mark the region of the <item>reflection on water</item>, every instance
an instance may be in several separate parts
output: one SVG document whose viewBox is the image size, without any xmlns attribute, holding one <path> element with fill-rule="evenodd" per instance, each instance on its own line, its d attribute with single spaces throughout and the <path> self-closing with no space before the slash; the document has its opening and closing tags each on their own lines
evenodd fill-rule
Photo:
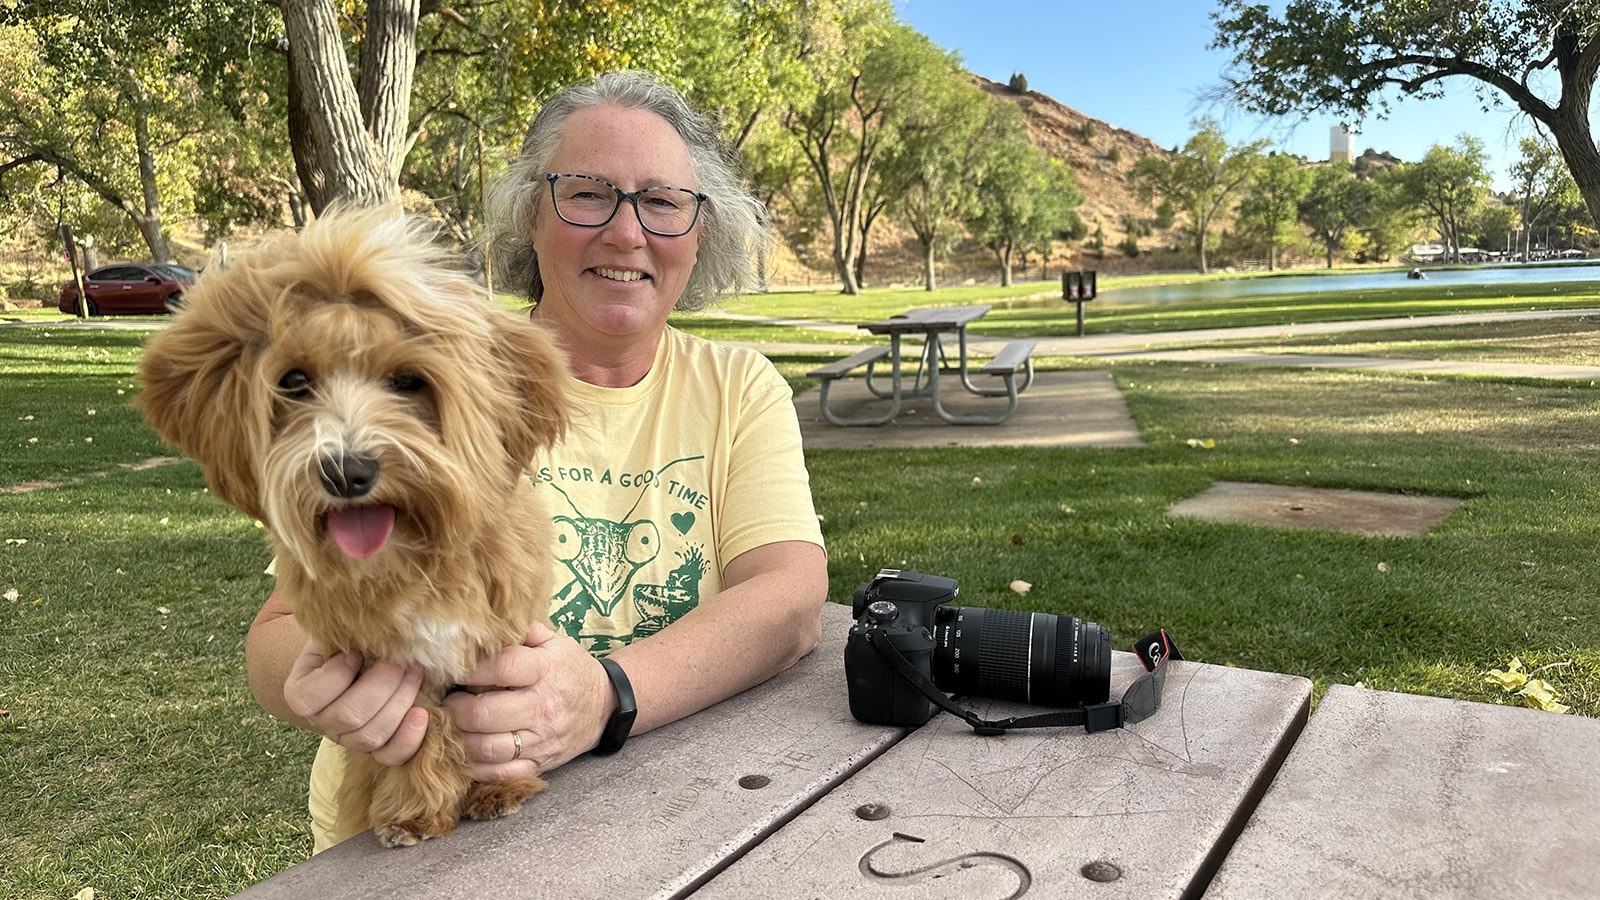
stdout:
<svg viewBox="0 0 1600 900">
<path fill-rule="evenodd" d="M 1164 302 L 1242 297 L 1294 293 L 1337 292 L 1447 285 L 1530 284 L 1581 281 L 1600 281 L 1600 264 L 1560 265 L 1534 265 L 1424 269 L 1427 278 L 1421 280 L 1407 279 L 1405 270 L 1377 273 L 1265 276 L 1260 277 L 1201 281 L 1193 283 L 1103 288 L 1099 292 L 1102 299 L 1129 302 Z"/>
</svg>

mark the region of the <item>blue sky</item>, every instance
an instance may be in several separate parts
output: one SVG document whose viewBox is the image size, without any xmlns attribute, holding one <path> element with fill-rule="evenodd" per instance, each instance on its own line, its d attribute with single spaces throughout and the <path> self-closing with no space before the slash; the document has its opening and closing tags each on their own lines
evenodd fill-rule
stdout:
<svg viewBox="0 0 1600 900">
<path fill-rule="evenodd" d="M 1193 133 L 1192 120 L 1206 113 L 1221 122 L 1232 143 L 1268 138 L 1280 149 L 1314 159 L 1327 159 L 1332 118 L 1265 120 L 1226 107 L 1208 106 L 1202 94 L 1217 82 L 1230 56 L 1207 48 L 1214 34 L 1209 15 L 1215 5 L 1204 0 L 894 0 L 902 20 L 946 49 L 960 52 L 969 71 L 1005 83 L 1014 71 L 1025 73 L 1029 87 L 1095 118 L 1143 135 L 1168 148 L 1183 144 Z M 1434 144 L 1452 145 L 1463 132 L 1482 139 L 1499 190 L 1510 187 L 1505 170 L 1520 156 L 1518 140 L 1534 133 L 1527 118 L 1507 106 L 1484 112 L 1468 80 L 1446 82 L 1447 96 L 1439 100 L 1402 99 L 1392 103 L 1389 119 L 1362 122 L 1351 144 L 1356 154 L 1370 147 L 1414 162 Z"/>
</svg>

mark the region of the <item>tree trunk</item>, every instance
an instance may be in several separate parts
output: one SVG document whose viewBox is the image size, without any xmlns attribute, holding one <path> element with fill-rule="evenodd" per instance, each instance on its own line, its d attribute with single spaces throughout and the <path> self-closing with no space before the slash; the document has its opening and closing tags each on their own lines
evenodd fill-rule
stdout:
<svg viewBox="0 0 1600 900">
<path fill-rule="evenodd" d="M 415 69 L 417 24 L 420 12 L 420 0 L 368 0 L 365 37 L 362 47 L 357 88 L 362 119 L 391 171 L 398 176 L 409 146 L 409 106 Z"/>
<path fill-rule="evenodd" d="M 319 214 L 335 199 L 359 206 L 400 206 L 396 172 L 364 126 L 360 101 L 349 74 L 336 15 L 330 0 L 280 0 L 289 46 L 290 70 L 299 92 L 304 138 L 308 139 L 313 161 L 325 184 L 320 192 L 305 184 L 314 212 Z M 391 0 L 373 0 L 374 5 L 383 7 L 378 16 L 392 16 Z M 399 73 L 372 73 L 379 80 Z M 415 17 L 410 22 L 414 35 Z M 299 169 L 301 154 L 296 154 Z"/>
<path fill-rule="evenodd" d="M 137 160 L 142 202 L 142 209 L 135 209 L 131 203 L 125 204 L 125 209 L 144 239 L 156 262 L 173 262 L 173 256 L 164 234 L 162 201 L 156 175 L 156 159 L 150 129 L 150 99 L 143 83 L 130 72 L 124 72 L 132 102 Z"/>
<path fill-rule="evenodd" d="M 925 291 L 932 292 L 937 289 L 936 278 L 934 245 L 931 240 L 922 240 L 923 254 L 924 282 Z"/>
<path fill-rule="evenodd" d="M 311 123 L 312 115 L 305 102 L 294 56 L 287 56 L 288 89 L 287 100 L 287 127 L 291 152 L 300 189 L 298 193 L 303 201 L 298 205 L 292 205 L 296 211 L 296 228 L 304 228 L 305 206 L 314 212 L 325 208 L 332 200 L 318 149 L 312 135 Z"/>
<path fill-rule="evenodd" d="M 1581 98 L 1564 99 L 1563 104 L 1545 123 L 1550 127 L 1560 151 L 1578 187 L 1593 221 L 1600 227 L 1600 151 L 1597 147 L 1588 122 L 1588 97 L 1585 93 Z M 1579 108 L 1575 111 L 1568 111 L 1568 103 Z"/>
<path fill-rule="evenodd" d="M 842 286 L 841 293 L 853 296 L 860 293 L 853 261 L 853 248 L 851 244 L 855 229 L 850 223 L 843 222 L 835 228 L 833 258 Z"/>
</svg>

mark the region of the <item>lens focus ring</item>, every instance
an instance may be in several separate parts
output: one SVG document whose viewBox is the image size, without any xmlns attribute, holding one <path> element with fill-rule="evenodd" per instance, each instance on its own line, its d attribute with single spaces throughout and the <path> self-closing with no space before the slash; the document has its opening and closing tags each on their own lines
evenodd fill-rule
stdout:
<svg viewBox="0 0 1600 900">
<path fill-rule="evenodd" d="M 1021 700 L 1027 703 L 1030 666 L 1030 639 L 1032 614 L 1010 610 L 986 609 L 978 645 L 979 658 L 977 692 L 983 696 Z"/>
</svg>

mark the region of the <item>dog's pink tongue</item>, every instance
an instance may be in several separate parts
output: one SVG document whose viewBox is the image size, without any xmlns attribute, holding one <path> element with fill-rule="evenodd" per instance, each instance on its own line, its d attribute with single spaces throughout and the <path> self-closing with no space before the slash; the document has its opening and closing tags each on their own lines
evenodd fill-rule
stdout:
<svg viewBox="0 0 1600 900">
<path fill-rule="evenodd" d="M 368 505 L 331 510 L 327 515 L 328 529 L 336 544 L 349 556 L 362 559 L 370 558 L 382 550 L 391 534 L 395 523 L 395 509 L 388 505 Z"/>
</svg>

